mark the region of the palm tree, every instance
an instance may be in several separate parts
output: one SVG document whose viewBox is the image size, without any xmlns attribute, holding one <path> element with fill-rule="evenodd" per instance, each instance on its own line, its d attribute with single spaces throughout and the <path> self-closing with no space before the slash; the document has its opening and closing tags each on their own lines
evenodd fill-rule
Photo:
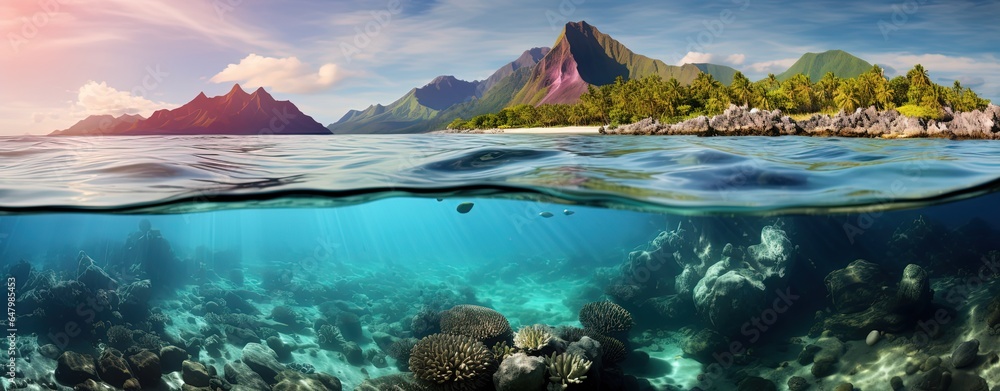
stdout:
<svg viewBox="0 0 1000 391">
<path fill-rule="evenodd" d="M 840 85 L 840 79 L 831 72 L 827 72 L 819 81 L 816 86 L 819 90 L 820 105 L 821 109 L 825 109 L 829 106 L 831 107 L 835 105 L 833 101 L 833 96 L 837 93 L 837 89 Z"/>
<path fill-rule="evenodd" d="M 835 97 L 835 102 L 840 108 L 848 112 L 852 112 L 859 108 L 862 102 L 859 95 L 858 82 L 853 79 L 847 79 L 838 87 Z"/>
<path fill-rule="evenodd" d="M 769 73 L 766 79 L 767 87 L 768 85 L 768 90 L 773 90 L 779 88 L 781 83 L 777 80 L 776 76 L 772 73 Z"/>
<path fill-rule="evenodd" d="M 910 81 L 912 87 L 926 87 L 931 85 L 928 71 L 920 64 L 916 64 L 912 70 L 907 73 L 907 77 Z"/>
<path fill-rule="evenodd" d="M 740 72 L 735 72 L 733 83 L 730 88 L 732 92 L 732 97 L 736 102 L 738 104 L 745 106 L 750 106 L 750 104 L 755 102 L 755 92 L 751 82 Z"/>
</svg>

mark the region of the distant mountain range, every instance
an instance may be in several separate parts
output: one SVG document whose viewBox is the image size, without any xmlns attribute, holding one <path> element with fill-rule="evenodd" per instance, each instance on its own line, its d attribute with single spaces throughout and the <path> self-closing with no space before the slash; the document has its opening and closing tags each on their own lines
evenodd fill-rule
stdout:
<svg viewBox="0 0 1000 391">
<path fill-rule="evenodd" d="M 674 78 L 683 84 L 690 84 L 699 74 L 707 73 L 726 85 L 730 85 L 737 70 L 729 66 L 703 63 L 674 66 L 633 52 L 621 43 L 584 21 L 567 23 L 552 48 L 537 48 L 527 51 L 516 60 L 506 65 L 484 81 L 466 82 L 447 75 L 438 77 L 423 87 L 415 88 L 388 106 L 376 104 L 362 111 L 352 110 L 328 128 L 337 134 L 376 133 L 418 133 L 441 129 L 457 117 L 467 119 L 483 114 L 497 112 L 506 107 L 519 104 L 575 104 L 590 85 L 598 86 L 613 83 L 616 78 L 630 79 L 656 75 L 665 79 Z M 833 72 L 839 77 L 854 77 L 871 69 L 871 64 L 843 51 L 835 50 L 822 53 L 807 53 L 787 71 L 777 76 L 781 81 L 802 72 L 817 82 L 826 72 Z"/>
<path fill-rule="evenodd" d="M 469 119 L 479 115 L 498 112 L 504 108 L 519 104 L 575 104 L 590 85 L 599 86 L 613 83 L 617 78 L 632 79 L 656 75 L 665 79 L 674 78 L 683 84 L 689 84 L 700 74 L 707 73 L 726 85 L 731 84 L 737 69 L 717 64 L 687 64 L 676 66 L 632 52 L 626 46 L 584 21 L 567 23 L 552 48 L 535 48 L 525 51 L 515 60 L 502 66 L 486 79 L 479 81 L 464 81 L 448 75 L 438 77 L 422 87 L 415 88 L 387 106 L 376 104 L 362 110 L 351 110 L 337 122 L 325 127 L 303 113 L 289 101 L 276 101 L 262 87 L 248 95 L 237 83 L 227 95 L 209 98 L 202 92 L 192 101 L 176 109 L 155 111 L 148 119 L 137 115 L 114 117 L 109 115 L 91 116 L 64 130 L 53 131 L 50 135 L 179 135 L 202 134 L 251 135 L 264 133 L 285 134 L 366 134 L 419 133 L 442 129 L 456 118 Z M 844 51 L 834 50 L 821 53 L 807 53 L 786 71 L 776 76 L 781 81 L 800 73 L 806 74 L 815 82 L 829 71 L 843 78 L 855 77 L 871 69 L 871 64 Z"/>
<path fill-rule="evenodd" d="M 302 112 L 290 101 L 277 101 L 261 87 L 249 95 L 237 83 L 226 95 L 209 98 L 201 92 L 191 102 L 172 110 L 157 110 L 147 120 L 134 114 L 115 117 L 109 115 L 91 116 L 64 130 L 55 131 L 49 134 L 59 136 L 94 136 L 98 135 L 115 136 L 142 135 L 198 135 L 205 134 L 228 135 L 289 134 L 330 134 L 329 130 Z"/>
</svg>

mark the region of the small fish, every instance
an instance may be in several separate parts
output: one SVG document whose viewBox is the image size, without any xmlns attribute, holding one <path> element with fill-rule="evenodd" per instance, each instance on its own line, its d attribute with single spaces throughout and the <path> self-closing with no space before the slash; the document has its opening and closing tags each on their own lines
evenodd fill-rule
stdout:
<svg viewBox="0 0 1000 391">
<path fill-rule="evenodd" d="M 474 203 L 468 202 L 467 203 L 463 203 L 457 206 L 456 210 L 461 214 L 466 214 L 470 212 L 473 208 L 474 207 Z"/>
<path fill-rule="evenodd" d="M 549 212 L 542 212 L 538 214 L 540 215 L 538 216 L 545 218 L 550 218 L 554 216 L 555 215 Z"/>
<path fill-rule="evenodd" d="M 443 200 L 443 198 L 436 198 L 437 202 L 442 202 Z"/>
<path fill-rule="evenodd" d="M 571 215 L 575 214 L 575 212 L 568 209 L 564 209 L 563 212 L 563 214 L 567 216 L 571 216 Z"/>
</svg>

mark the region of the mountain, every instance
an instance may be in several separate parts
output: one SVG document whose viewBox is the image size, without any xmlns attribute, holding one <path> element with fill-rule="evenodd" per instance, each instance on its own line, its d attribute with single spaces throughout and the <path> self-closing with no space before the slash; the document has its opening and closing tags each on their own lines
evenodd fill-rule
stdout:
<svg viewBox="0 0 1000 391">
<path fill-rule="evenodd" d="M 329 125 L 329 130 L 339 134 L 366 133 L 417 133 L 432 130 L 442 121 L 442 113 L 474 113 L 481 114 L 492 111 L 477 111 L 476 107 L 503 109 L 510 100 L 513 94 L 508 92 L 510 88 L 510 78 L 532 67 L 549 52 L 549 48 L 534 48 L 524 52 L 515 60 L 501 67 L 485 80 L 471 82 L 460 80 L 452 76 L 439 76 L 423 87 L 411 89 L 407 94 L 386 106 L 379 104 L 373 105 L 362 111 L 352 110 L 334 124 Z M 493 91 L 499 87 L 503 87 L 499 94 Z M 523 86 L 522 82 L 515 87 L 519 90 Z M 446 124 L 455 118 L 448 118 Z"/>
<path fill-rule="evenodd" d="M 540 48 L 533 48 L 524 52 L 518 59 L 502 67 L 487 79 L 482 82 L 477 90 L 479 96 L 482 96 L 495 85 L 504 79 L 510 76 L 519 69 L 532 67 L 540 61 L 550 50 L 547 46 Z"/>
<path fill-rule="evenodd" d="M 261 87 L 249 95 L 237 83 L 226 95 L 209 98 L 203 93 L 199 93 L 193 100 L 182 106 L 172 110 L 158 110 L 148 118 L 131 122 L 121 121 L 107 132 L 101 133 L 109 135 L 201 135 L 205 134 L 228 135 L 291 134 L 331 134 L 328 130 L 310 117 L 302 113 L 295 105 L 288 101 L 277 101 Z M 53 132 L 52 135 L 89 135 L 94 133 L 72 131 L 67 132 L 73 128 L 58 132 Z"/>
<path fill-rule="evenodd" d="M 831 50 L 821 53 L 806 53 L 786 71 L 776 76 L 778 80 L 784 81 L 797 74 L 806 74 L 813 82 L 817 82 L 828 72 L 833 72 L 837 77 L 844 78 L 852 78 L 870 70 L 873 65 L 868 62 L 841 50 Z"/>
<path fill-rule="evenodd" d="M 617 77 L 628 79 L 657 75 L 665 79 L 674 78 L 684 84 L 689 84 L 701 71 L 694 65 L 688 64 L 678 67 L 634 53 L 622 44 L 585 22 L 568 22 L 552 49 L 535 67 L 534 71 L 526 85 L 516 96 L 511 104 L 526 104 L 575 103 L 587 89 L 588 85 L 606 85 L 614 82 Z"/>
<path fill-rule="evenodd" d="M 726 66 L 714 64 L 702 63 L 697 63 L 692 65 L 694 65 L 702 72 L 712 75 L 714 79 L 725 85 L 731 85 L 735 75 L 739 70 Z"/>
<path fill-rule="evenodd" d="M 126 128 L 139 121 L 144 119 L 141 115 L 124 115 L 117 117 L 110 115 L 92 115 L 78 122 L 69 128 L 64 130 L 56 130 L 49 135 L 91 135 L 95 136 L 104 135 L 113 135 L 112 130 L 120 128 Z"/>
<path fill-rule="evenodd" d="M 477 96 L 477 88 L 481 83 L 477 81 L 469 82 L 457 79 L 453 76 L 439 76 L 430 83 L 414 91 L 414 96 L 421 105 L 436 110 L 443 110 L 456 104 L 461 103 Z"/>
</svg>

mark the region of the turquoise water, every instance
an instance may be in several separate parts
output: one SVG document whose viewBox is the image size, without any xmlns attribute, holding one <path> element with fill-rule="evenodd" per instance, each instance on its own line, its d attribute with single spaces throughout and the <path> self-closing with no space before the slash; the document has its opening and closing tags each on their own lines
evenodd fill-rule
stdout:
<svg viewBox="0 0 1000 391">
<path fill-rule="evenodd" d="M 947 379 L 955 385 L 1000 384 L 1000 367 L 994 362 L 1000 321 L 1000 210 L 995 190 L 1000 170 L 1000 143 L 935 140 L 855 140 L 808 138 L 740 138 L 430 135 L 325 137 L 0 138 L 0 268 L 13 278 L 14 372 L 2 381 L 7 389 L 67 389 L 89 378 L 121 389 L 134 376 L 143 389 L 195 386 L 202 365 L 212 388 L 275 389 L 336 389 L 325 373 L 336 377 L 343 389 L 547 389 L 590 390 L 797 389 L 831 389 L 847 382 L 862 390 L 890 389 L 895 376 L 909 389 Z M 460 381 L 429 382 L 425 350 L 434 343 L 483 362 Z M 540 357 L 554 354 L 590 362 L 585 380 L 560 373 Z M 459 335 L 490 354 L 477 356 L 430 336 L 439 333 Z M 525 345 L 521 327 L 539 324 L 547 340 L 541 348 Z M 147 351 L 159 357 L 163 367 L 151 376 L 132 356 Z M 70 364 L 88 357 L 98 360 L 93 376 Z M 506 343 L 525 355 L 493 354 L 495 343 Z M 489 335 L 499 316 L 511 330 Z M 115 351 L 130 374 L 114 374 Z M 518 365 L 537 369 L 533 374 L 517 372 Z M 178 355 L 193 361 L 182 370 Z M 457 329 L 448 317 L 465 319 Z"/>
</svg>

